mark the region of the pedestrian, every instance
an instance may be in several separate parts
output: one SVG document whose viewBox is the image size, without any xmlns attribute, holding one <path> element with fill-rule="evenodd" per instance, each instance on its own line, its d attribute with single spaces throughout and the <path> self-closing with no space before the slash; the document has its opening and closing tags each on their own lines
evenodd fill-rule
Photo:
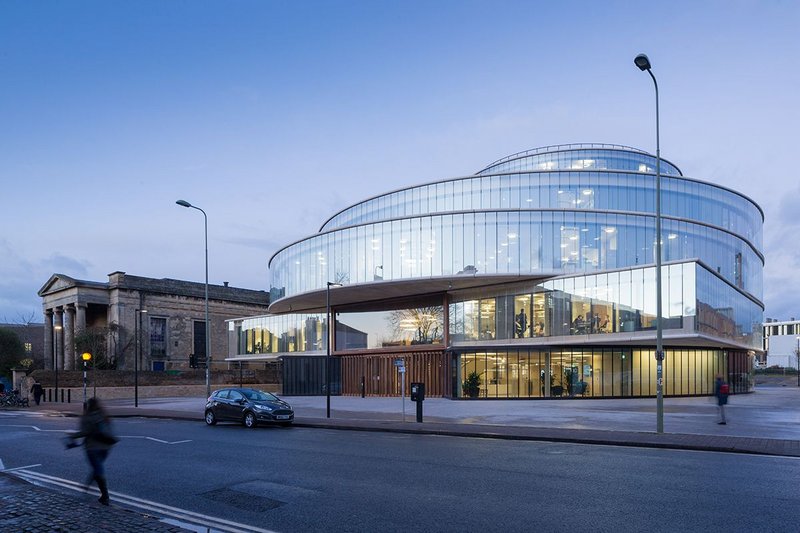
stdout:
<svg viewBox="0 0 800 533">
<path fill-rule="evenodd" d="M 111 448 L 118 440 L 112 433 L 110 419 L 100 404 L 99 399 L 92 397 L 88 401 L 80 421 L 80 430 L 70 435 L 72 441 L 82 438 L 88 461 L 92 470 L 86 483 L 87 489 L 92 481 L 96 482 L 101 494 L 98 500 L 103 505 L 109 505 L 109 494 L 105 475 L 104 464 Z M 68 448 L 73 446 L 68 444 Z"/>
<path fill-rule="evenodd" d="M 34 399 L 37 406 L 40 405 L 41 398 L 44 394 L 43 386 L 36 380 L 29 391 L 34 395 Z"/>
<path fill-rule="evenodd" d="M 717 400 L 719 418 L 717 423 L 721 425 L 726 425 L 725 406 L 728 402 L 729 390 L 729 385 L 723 381 L 722 374 L 718 374 L 715 380 L 714 391 L 714 395 Z"/>
</svg>

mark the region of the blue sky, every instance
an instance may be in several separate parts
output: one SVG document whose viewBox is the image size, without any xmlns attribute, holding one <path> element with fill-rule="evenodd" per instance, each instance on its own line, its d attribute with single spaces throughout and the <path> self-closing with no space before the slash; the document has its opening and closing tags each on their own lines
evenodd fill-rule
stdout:
<svg viewBox="0 0 800 533">
<path fill-rule="evenodd" d="M 202 214 L 174 205 L 180 197 L 204 208 L 209 216 L 209 281 L 256 289 L 268 289 L 267 259 L 281 246 L 314 233 L 329 215 L 366 197 L 418 183 L 471 174 L 500 157 L 529 148 L 569 142 L 606 142 L 655 151 L 652 82 L 631 63 L 639 51 L 650 55 L 661 93 L 661 152 L 689 176 L 731 187 L 756 200 L 765 211 L 765 316 L 779 318 L 800 317 L 800 263 L 797 165 L 800 3 L 740 1 L 674 2 L 571 2 L 451 1 L 399 2 L 2 1 L 0 11 L 0 322 L 42 311 L 36 292 L 53 272 L 104 282 L 110 272 L 203 281 Z"/>
</svg>

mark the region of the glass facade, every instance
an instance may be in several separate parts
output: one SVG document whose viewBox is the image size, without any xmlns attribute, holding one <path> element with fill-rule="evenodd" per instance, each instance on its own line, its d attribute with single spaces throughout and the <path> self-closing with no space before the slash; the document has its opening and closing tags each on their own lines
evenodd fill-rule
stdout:
<svg viewBox="0 0 800 533">
<path fill-rule="evenodd" d="M 454 356 L 454 367 L 458 369 L 456 381 L 453 385 L 458 397 L 464 397 L 463 382 L 472 373 L 478 374 L 481 383 L 477 397 L 493 399 L 526 398 L 573 398 L 644 397 L 656 395 L 656 364 L 653 350 L 634 348 L 602 348 L 534 350 L 527 348 L 465 351 Z M 752 355 L 714 349 L 682 348 L 666 348 L 664 364 L 664 395 L 669 396 L 712 395 L 716 374 L 724 375 L 736 393 L 752 391 Z"/>
<path fill-rule="evenodd" d="M 381 311 L 355 312 L 336 313 L 336 327 L 335 344 L 336 350 L 371 349 L 442 344 L 444 335 L 443 306 L 427 306 L 418 308 L 405 308 Z"/>
<path fill-rule="evenodd" d="M 331 281 L 345 298 L 332 308 L 336 320 L 332 348 L 344 363 L 342 391 L 358 391 L 355 380 L 364 379 L 372 385 L 393 379 L 392 360 L 401 356 L 408 360 L 409 372 L 432 372 L 443 395 L 461 397 L 463 381 L 473 372 L 481 378 L 481 398 L 608 397 L 654 396 L 655 392 L 654 333 L 660 320 L 666 340 L 665 395 L 710 394 L 715 374 L 727 375 L 736 392 L 751 391 L 752 358 L 762 347 L 762 212 L 759 206 L 738 192 L 683 176 L 678 167 L 662 159 L 662 317 L 656 316 L 655 156 L 636 149 L 612 145 L 567 145 L 536 149 L 502 158 L 475 175 L 406 188 L 362 201 L 330 217 L 318 233 L 282 248 L 270 258 L 270 300 L 281 309 L 321 310 L 320 295 Z M 232 320 L 230 332 L 236 354 L 325 353 L 327 333 L 324 313 L 292 314 Z M 381 300 L 383 287 L 394 297 Z"/>
<path fill-rule="evenodd" d="M 495 287 L 452 293 L 449 308 L 449 331 L 451 343 L 456 346 L 475 341 L 530 339 L 552 337 L 597 335 L 651 331 L 656 329 L 655 282 L 655 267 L 647 267 L 585 276 L 559 278 L 532 285 L 508 285 L 502 290 Z M 761 308 L 743 293 L 738 291 L 700 264 L 690 263 L 662 265 L 662 309 L 664 330 L 681 330 L 688 334 L 700 333 L 733 342 L 745 349 L 759 350 L 762 344 L 762 330 L 758 321 L 761 316 Z"/>
<path fill-rule="evenodd" d="M 641 171 L 617 172 L 588 167 L 577 170 L 567 165 L 559 171 L 523 169 L 511 174 L 485 174 L 434 183 L 397 191 L 364 201 L 340 212 L 323 225 L 322 231 L 396 218 L 402 218 L 437 213 L 472 210 L 523 209 L 565 209 L 655 213 L 655 158 L 632 153 L 647 163 Z M 671 176 L 662 170 L 662 212 L 664 216 L 690 220 L 724 229 L 744 238 L 756 248 L 762 247 L 762 232 L 763 214 L 756 204 L 735 192 L 710 184 L 677 175 Z M 597 160 L 596 151 L 584 152 L 569 152 L 581 160 Z M 610 164 L 618 160 L 613 152 L 606 158 Z"/>
<path fill-rule="evenodd" d="M 350 284 L 469 274 L 529 274 L 556 275 L 581 272 L 590 273 L 654 263 L 655 217 L 592 211 L 563 211 L 524 211 L 474 212 L 401 219 L 347 228 L 314 236 L 281 250 L 271 261 L 271 300 L 325 288 L 327 281 Z M 730 283 L 761 299 L 763 259 L 745 240 L 720 229 L 685 221 L 665 218 L 663 222 L 663 258 L 664 262 L 698 258 Z"/>
<path fill-rule="evenodd" d="M 641 172 L 656 172 L 656 157 L 635 148 L 617 145 L 595 144 L 570 144 L 568 145 L 557 145 L 529 150 L 505 157 L 491 164 L 478 174 L 490 174 L 513 171 L 515 172 L 533 170 L 537 171 L 558 169 L 565 170 L 606 169 L 627 170 Z M 668 161 L 661 159 L 661 173 L 665 175 L 682 175 L 679 169 Z"/>
<path fill-rule="evenodd" d="M 278 354 L 296 352 L 318 352 L 323 354 L 326 350 L 325 341 L 327 330 L 324 312 L 320 314 L 301 314 L 267 315 L 229 321 L 229 332 L 233 334 L 229 347 L 229 355 Z"/>
</svg>

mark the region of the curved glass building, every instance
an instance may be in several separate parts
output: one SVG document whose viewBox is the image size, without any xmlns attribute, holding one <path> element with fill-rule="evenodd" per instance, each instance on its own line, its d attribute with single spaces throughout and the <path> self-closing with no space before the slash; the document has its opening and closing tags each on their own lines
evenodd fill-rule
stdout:
<svg viewBox="0 0 800 533">
<path fill-rule="evenodd" d="M 337 367 L 336 388 L 344 394 L 399 394 L 400 384 L 394 361 L 405 361 L 407 381 L 425 382 L 429 394 L 460 398 L 468 394 L 463 385 L 470 373 L 479 376 L 479 397 L 501 398 L 654 396 L 655 390 L 655 156 L 631 147 L 597 144 L 549 146 L 508 156 L 471 175 L 402 189 L 367 199 L 331 216 L 316 234 L 284 247 L 271 257 L 271 315 L 230 322 L 233 357 L 246 358 L 317 356 L 325 352 L 327 302 L 336 318 L 331 344 Z M 762 210 L 752 200 L 733 190 L 684 176 L 678 167 L 662 159 L 662 320 L 665 350 L 665 395 L 710 394 L 715 374 L 726 374 L 738 393 L 751 390 L 752 356 L 762 348 Z"/>
</svg>

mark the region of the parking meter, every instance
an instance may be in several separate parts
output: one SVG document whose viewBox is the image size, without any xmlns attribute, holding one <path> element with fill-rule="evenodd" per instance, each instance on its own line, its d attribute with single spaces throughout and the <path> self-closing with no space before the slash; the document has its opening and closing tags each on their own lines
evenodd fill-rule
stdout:
<svg viewBox="0 0 800 533">
<path fill-rule="evenodd" d="M 423 422 L 423 402 L 425 398 L 425 384 L 417 382 L 415 383 L 411 383 L 411 401 L 416 402 L 416 421 L 420 423 Z"/>
<path fill-rule="evenodd" d="M 425 391 L 425 383 L 411 383 L 411 401 L 416 402 L 420 402 L 424 401 Z"/>
</svg>

